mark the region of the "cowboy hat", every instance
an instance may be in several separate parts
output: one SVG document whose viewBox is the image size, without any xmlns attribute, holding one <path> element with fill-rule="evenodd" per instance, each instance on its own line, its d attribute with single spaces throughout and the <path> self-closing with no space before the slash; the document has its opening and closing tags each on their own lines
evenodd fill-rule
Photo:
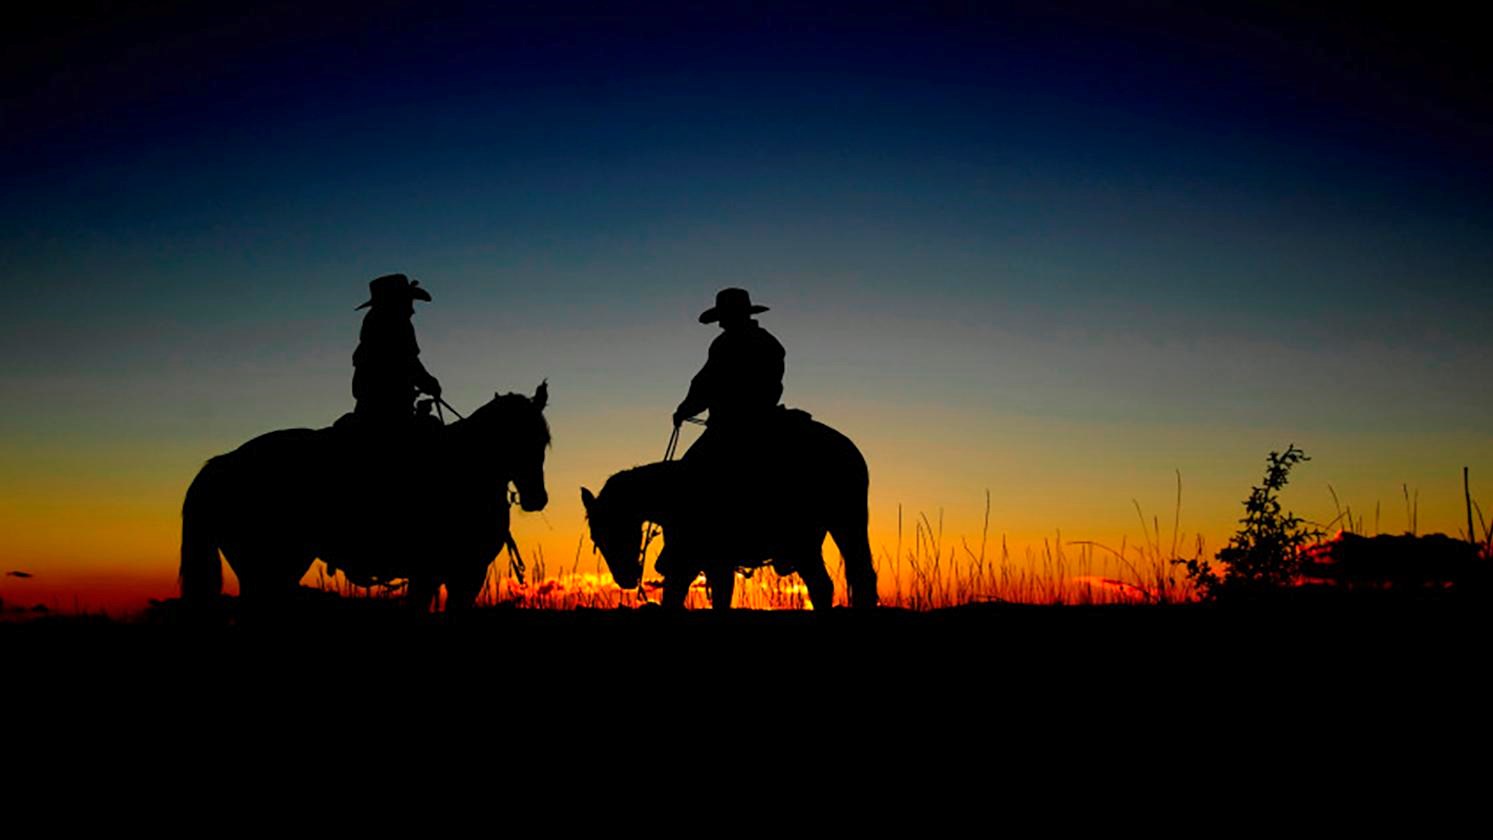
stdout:
<svg viewBox="0 0 1493 840">
<path fill-rule="evenodd" d="M 359 310 L 381 302 L 400 300 L 416 300 L 431 301 L 430 293 L 419 287 L 418 281 L 410 281 L 405 274 L 392 274 L 379 277 L 369 282 L 371 299 L 355 308 Z"/>
<path fill-rule="evenodd" d="M 751 304 L 748 291 L 738 288 L 727 288 L 719 291 L 716 296 L 715 305 L 701 314 L 698 319 L 702 323 L 712 323 L 733 315 L 750 315 L 768 311 L 769 307 Z"/>
</svg>

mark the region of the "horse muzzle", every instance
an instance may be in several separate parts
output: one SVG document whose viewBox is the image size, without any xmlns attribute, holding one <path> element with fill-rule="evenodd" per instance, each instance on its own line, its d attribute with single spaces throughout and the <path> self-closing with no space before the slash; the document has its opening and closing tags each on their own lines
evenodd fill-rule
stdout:
<svg viewBox="0 0 1493 840">
<path fill-rule="evenodd" d="M 548 500 L 547 492 L 542 489 L 534 492 L 519 491 L 519 504 L 522 510 L 526 512 L 537 512 L 541 511 L 546 507 Z"/>
<path fill-rule="evenodd" d="M 614 581 L 618 587 L 624 590 L 629 590 L 637 588 L 641 584 L 642 570 L 640 569 L 635 572 L 627 572 L 619 573 L 615 571 L 610 571 Z"/>
</svg>

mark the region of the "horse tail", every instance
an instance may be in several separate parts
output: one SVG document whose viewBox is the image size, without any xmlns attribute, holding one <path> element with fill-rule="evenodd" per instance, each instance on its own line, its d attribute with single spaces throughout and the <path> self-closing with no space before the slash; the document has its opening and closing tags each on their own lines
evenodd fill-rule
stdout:
<svg viewBox="0 0 1493 840">
<path fill-rule="evenodd" d="M 202 604 L 215 600 L 222 590 L 222 571 L 219 553 L 217 521 L 219 510 L 218 490 L 222 468 L 218 458 L 208 460 L 189 486 L 182 509 L 181 555 L 178 581 L 183 602 Z"/>
<path fill-rule="evenodd" d="M 851 605 L 857 607 L 873 607 L 878 604 L 877 575 L 868 535 L 869 513 L 863 498 L 858 504 L 852 500 L 846 500 L 849 506 L 841 512 L 841 518 L 829 529 L 845 565 L 846 582 L 849 586 Z"/>
<path fill-rule="evenodd" d="M 838 462 L 832 471 L 843 482 L 842 492 L 835 495 L 840 501 L 830 528 L 831 535 L 844 561 L 851 602 L 853 607 L 874 607 L 878 605 L 877 574 L 869 541 L 869 471 L 863 455 L 850 439 L 830 429 L 837 447 L 826 447 L 831 451 L 838 451 Z"/>
</svg>

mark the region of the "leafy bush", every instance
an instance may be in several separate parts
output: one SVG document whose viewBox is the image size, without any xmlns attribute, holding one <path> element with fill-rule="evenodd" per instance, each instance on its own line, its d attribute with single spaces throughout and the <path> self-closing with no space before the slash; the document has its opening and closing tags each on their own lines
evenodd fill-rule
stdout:
<svg viewBox="0 0 1493 840">
<path fill-rule="evenodd" d="M 1300 462 L 1310 460 L 1303 451 L 1290 445 L 1284 453 L 1272 452 L 1268 454 L 1266 474 L 1262 485 L 1254 487 L 1249 497 L 1244 503 L 1246 514 L 1240 522 L 1242 526 L 1216 558 L 1223 569 L 1221 576 L 1211 565 L 1199 558 L 1173 561 L 1184 566 L 1190 579 L 1204 597 L 1212 599 L 1226 593 L 1255 593 L 1279 590 L 1291 585 L 1298 576 L 1307 546 L 1320 540 L 1324 535 L 1319 529 L 1305 526 L 1305 520 L 1283 510 L 1279 500 L 1280 491 L 1287 483 L 1290 470 Z"/>
</svg>

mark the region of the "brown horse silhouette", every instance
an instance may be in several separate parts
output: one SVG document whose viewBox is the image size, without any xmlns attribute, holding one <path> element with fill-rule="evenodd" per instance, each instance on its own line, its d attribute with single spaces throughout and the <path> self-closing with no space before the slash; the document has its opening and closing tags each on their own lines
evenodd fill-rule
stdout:
<svg viewBox="0 0 1493 840">
<path fill-rule="evenodd" d="M 293 429 L 268 433 L 206 463 L 188 489 L 183 509 L 180 579 L 183 600 L 193 606 L 215 600 L 223 585 L 219 551 L 238 577 L 242 601 L 261 605 L 285 601 L 317 557 L 362 585 L 406 579 L 412 605 L 427 609 L 443 583 L 447 588 L 447 609 L 469 607 L 481 588 L 489 565 L 505 545 L 511 545 L 507 488 L 512 481 L 525 511 L 539 511 L 547 504 L 542 465 L 551 435 L 542 413 L 548 398 L 543 383 L 532 399 L 520 394 L 498 395 L 465 419 L 421 434 L 377 435 L 357 428 Z"/>
<path fill-rule="evenodd" d="M 645 521 L 662 526 L 664 545 L 656 565 L 664 577 L 664 605 L 681 608 L 691 582 L 704 571 L 715 610 L 730 608 L 736 569 L 773 563 L 780 573 L 796 572 L 803 579 L 815 608 L 826 609 L 832 603 L 834 587 L 821 552 L 826 535 L 832 536 L 844 559 L 852 606 L 867 607 L 877 604 L 876 575 L 868 539 L 868 470 L 862 454 L 847 437 L 801 412 L 781 409 L 760 445 L 727 461 L 742 471 L 720 471 L 720 462 L 665 461 L 638 467 L 610 476 L 599 495 L 581 488 L 592 537 L 617 583 L 624 588 L 636 587 L 641 579 L 640 532 Z"/>
</svg>

